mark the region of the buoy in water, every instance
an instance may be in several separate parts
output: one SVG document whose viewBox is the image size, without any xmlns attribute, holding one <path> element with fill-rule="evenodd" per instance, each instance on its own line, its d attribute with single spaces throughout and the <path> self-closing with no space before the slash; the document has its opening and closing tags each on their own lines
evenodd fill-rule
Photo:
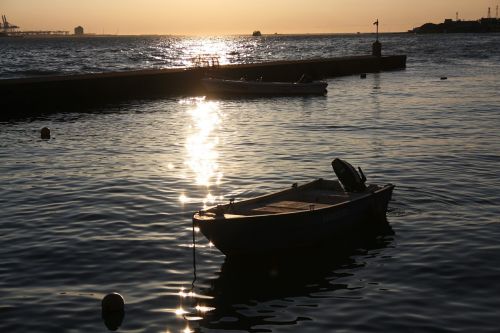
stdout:
<svg viewBox="0 0 500 333">
<path fill-rule="evenodd" d="M 124 300 L 122 296 L 119 294 L 114 292 L 109 294 L 104 297 L 101 303 L 103 312 L 117 312 L 124 311 Z"/>
<path fill-rule="evenodd" d="M 362 73 L 361 75 L 360 73 L 360 78 L 362 79 L 366 79 L 367 75 L 366 73 Z"/>
<path fill-rule="evenodd" d="M 105 326 L 111 331 L 115 331 L 122 325 L 125 314 L 124 307 L 124 299 L 120 294 L 116 293 L 112 293 L 105 296 L 101 302 L 102 308 L 102 317 L 104 321 Z"/>
<path fill-rule="evenodd" d="M 41 139 L 50 139 L 51 135 L 50 134 L 50 129 L 46 127 L 45 127 L 41 129 Z"/>
<path fill-rule="evenodd" d="M 439 79 L 443 80 L 447 80 L 447 77 L 445 76 L 443 76 Z"/>
</svg>

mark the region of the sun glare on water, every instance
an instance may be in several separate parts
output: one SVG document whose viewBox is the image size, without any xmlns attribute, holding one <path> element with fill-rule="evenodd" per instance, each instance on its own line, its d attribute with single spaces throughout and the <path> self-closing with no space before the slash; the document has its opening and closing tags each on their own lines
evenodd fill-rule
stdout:
<svg viewBox="0 0 500 333">
<path fill-rule="evenodd" d="M 222 175 L 219 171 L 219 167 L 217 161 L 218 157 L 217 146 L 219 143 L 219 137 L 217 134 L 218 127 L 221 122 L 221 118 L 218 103 L 211 101 L 206 101 L 203 99 L 194 99 L 194 108 L 189 109 L 188 113 L 191 118 L 191 123 L 190 133 L 187 138 L 186 145 L 187 157 L 185 162 L 188 166 L 195 176 L 196 184 L 208 187 L 221 181 Z"/>
<path fill-rule="evenodd" d="M 212 66 L 218 64 L 229 64 L 228 54 L 236 51 L 238 46 L 232 39 L 221 37 L 193 37 L 191 38 L 186 38 L 181 42 L 180 49 L 184 50 L 185 56 L 191 60 L 185 61 L 185 65 L 189 67 L 196 66 Z M 199 60 L 206 61 L 206 63 L 199 63 Z"/>
</svg>

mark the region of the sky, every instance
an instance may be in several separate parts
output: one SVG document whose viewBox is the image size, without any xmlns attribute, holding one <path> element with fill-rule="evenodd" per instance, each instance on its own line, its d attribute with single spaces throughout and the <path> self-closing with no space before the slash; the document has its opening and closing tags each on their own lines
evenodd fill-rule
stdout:
<svg viewBox="0 0 500 333">
<path fill-rule="evenodd" d="M 72 32 L 75 26 L 82 25 L 87 33 L 125 34 L 213 35 L 249 34 L 258 29 L 264 34 L 325 33 L 343 33 L 370 32 L 374 30 L 373 22 L 379 18 L 381 32 L 394 32 L 405 31 L 428 22 L 440 23 L 446 18 L 455 18 L 458 11 L 460 19 L 477 19 L 487 16 L 488 7 L 491 7 L 492 17 L 496 15 L 496 6 L 500 4 L 500 0 L 50 0 L 49 0 L 0 0 L 0 13 L 6 15 L 10 23 L 20 26 L 22 30 L 67 30 Z"/>
</svg>

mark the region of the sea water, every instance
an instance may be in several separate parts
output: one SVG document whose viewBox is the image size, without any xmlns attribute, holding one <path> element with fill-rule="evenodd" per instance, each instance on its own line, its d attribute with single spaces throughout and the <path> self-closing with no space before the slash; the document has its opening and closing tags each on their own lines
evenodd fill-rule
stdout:
<svg viewBox="0 0 500 333">
<path fill-rule="evenodd" d="M 500 77 L 500 34 L 382 35 L 383 53 L 408 55 L 407 70 L 344 77 L 328 79 L 328 95 L 317 97 L 252 98 L 244 99 L 171 98 L 106 105 L 82 113 L 70 103 L 64 112 L 0 122 L 0 332 L 107 332 L 101 314 L 101 299 L 111 291 L 122 294 L 126 303 L 121 332 L 406 332 L 497 332 L 500 313 Z M 264 268 L 228 260 L 198 232 L 193 260 L 191 213 L 209 205 L 248 198 L 321 177 L 334 178 L 330 163 L 337 156 L 363 168 L 369 182 L 396 185 L 387 218 L 395 234 L 374 239 L 369 244 L 346 253 L 316 253 L 306 260 L 289 259 Z M 223 64 L 286 59 L 305 59 L 370 53 L 373 35 L 334 35 L 330 36 L 292 36 L 200 38 L 188 37 L 122 37 L 98 38 L 0 39 L 0 78 L 190 66 L 193 57 L 200 54 L 217 55 Z M 40 128 L 51 127 L 52 139 L 40 140 Z"/>
</svg>

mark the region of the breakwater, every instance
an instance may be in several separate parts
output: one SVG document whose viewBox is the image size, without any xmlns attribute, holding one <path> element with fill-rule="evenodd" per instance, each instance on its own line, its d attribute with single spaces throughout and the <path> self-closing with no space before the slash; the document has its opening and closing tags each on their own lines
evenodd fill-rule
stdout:
<svg viewBox="0 0 500 333">
<path fill-rule="evenodd" d="M 401 55 L 376 57 L 372 56 L 358 56 L 292 61 L 278 61 L 261 63 L 175 69 L 142 70 L 134 71 L 42 77 L 0 80 L 0 90 L 3 107 L 0 111 L 0 117 L 5 118 L 51 111 L 60 111 L 70 105 L 77 108 L 104 103 L 135 99 L 154 98 L 170 96 L 190 96 L 201 95 L 205 93 L 200 81 L 204 77 L 209 76 L 233 78 L 238 78 L 245 76 L 249 79 L 262 78 L 266 81 L 295 81 L 303 74 L 307 74 L 316 79 L 370 72 L 404 69 L 406 65 L 406 55 Z"/>
</svg>

